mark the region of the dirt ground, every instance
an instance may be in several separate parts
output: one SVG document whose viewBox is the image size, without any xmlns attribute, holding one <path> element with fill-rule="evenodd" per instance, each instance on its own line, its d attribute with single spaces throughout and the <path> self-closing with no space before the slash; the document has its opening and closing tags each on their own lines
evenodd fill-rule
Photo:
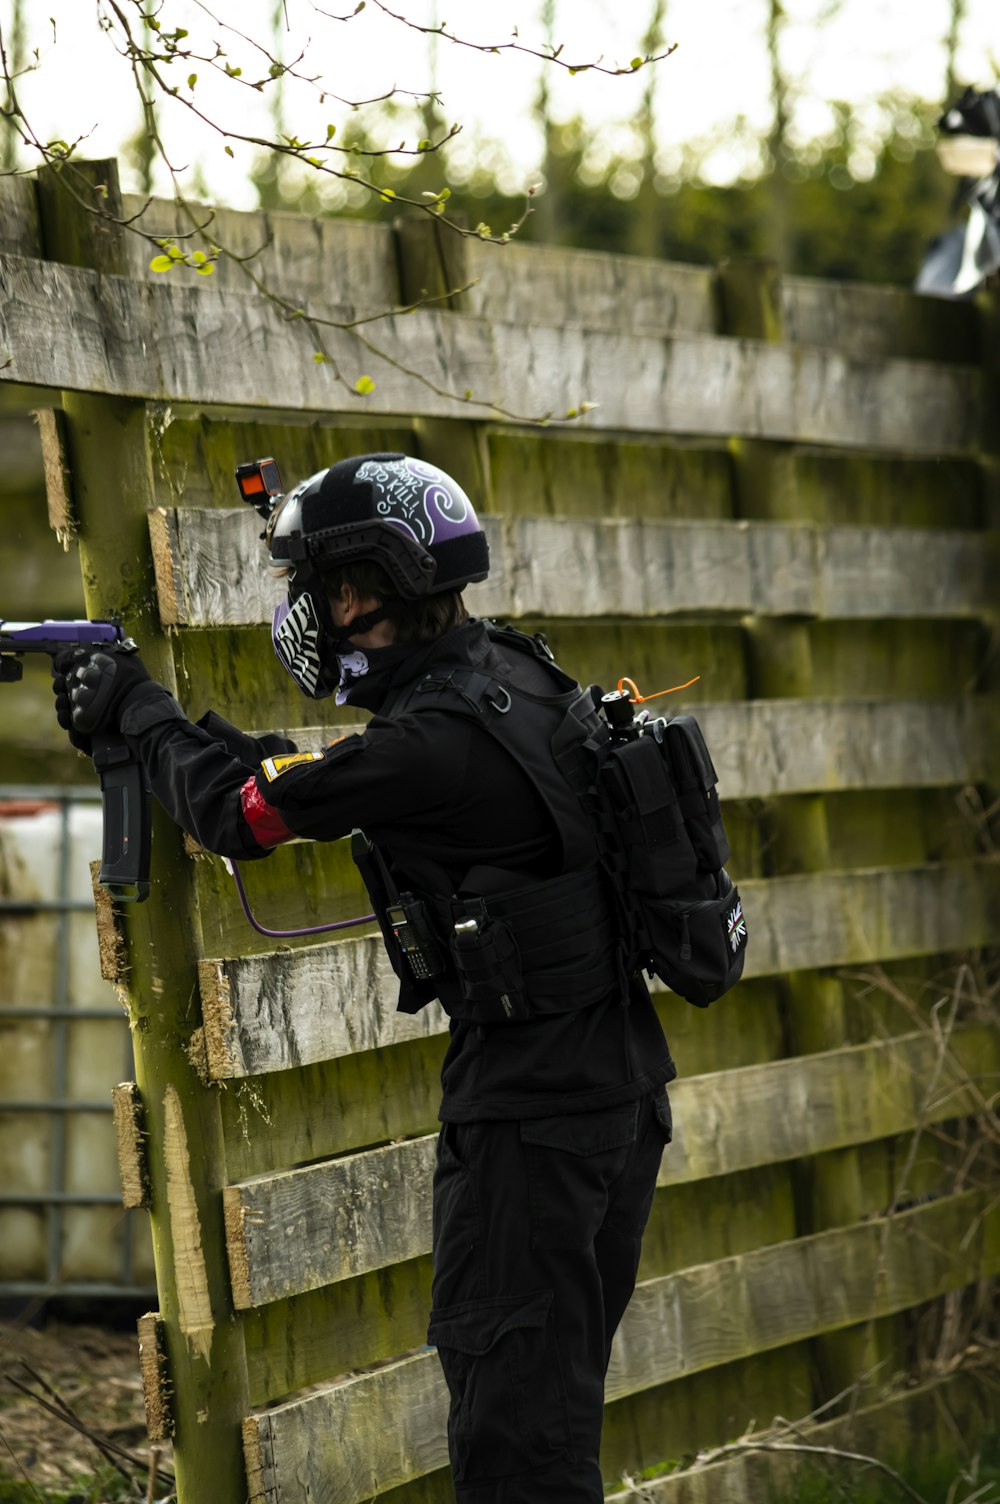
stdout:
<svg viewBox="0 0 1000 1504">
<path fill-rule="evenodd" d="M 50 1321 L 42 1328 L 0 1321 L 0 1499 L 36 1499 L 53 1491 L 58 1498 L 66 1491 L 82 1501 L 97 1501 L 104 1497 L 145 1497 L 152 1453 L 147 1442 L 136 1333 Z M 56 1410 L 67 1407 L 91 1435 L 111 1447 L 121 1448 L 129 1457 L 114 1454 L 125 1476 L 117 1477 L 95 1441 L 18 1388 L 22 1383 Z M 160 1448 L 158 1497 L 169 1491 L 169 1448 Z M 110 1481 L 103 1489 L 96 1481 L 100 1477 Z"/>
</svg>

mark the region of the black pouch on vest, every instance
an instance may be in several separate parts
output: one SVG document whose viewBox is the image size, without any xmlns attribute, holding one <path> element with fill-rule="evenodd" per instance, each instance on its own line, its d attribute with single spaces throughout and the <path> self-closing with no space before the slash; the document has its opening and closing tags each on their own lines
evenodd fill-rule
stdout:
<svg viewBox="0 0 1000 1504">
<path fill-rule="evenodd" d="M 517 943 L 509 927 L 501 920 L 482 913 L 480 918 L 470 917 L 457 923 L 450 944 L 451 955 L 457 971 L 461 997 L 457 1003 L 449 1003 L 448 1011 L 451 1016 L 479 1024 L 491 1024 L 523 1021 L 531 1015 L 525 992 L 522 965 Z"/>
<path fill-rule="evenodd" d="M 717 775 L 697 721 L 692 716 L 680 715 L 666 722 L 664 732 L 683 818 L 701 871 L 714 873 L 729 860 L 730 850 L 722 819 L 716 787 Z"/>
<path fill-rule="evenodd" d="M 635 891 L 663 895 L 690 893 L 700 864 L 686 825 L 678 791 L 671 778 L 671 767 L 657 738 L 648 734 L 613 747 L 608 752 L 602 776 L 613 807 L 617 841 L 627 854 L 628 885 Z"/>
<path fill-rule="evenodd" d="M 640 902 L 650 941 L 653 969 L 671 989 L 696 1006 L 705 1007 L 728 991 L 739 979 L 743 969 L 747 940 L 747 931 L 739 893 L 726 872 L 721 869 L 713 878 L 700 880 L 718 890 L 713 896 L 700 900 Z"/>
</svg>

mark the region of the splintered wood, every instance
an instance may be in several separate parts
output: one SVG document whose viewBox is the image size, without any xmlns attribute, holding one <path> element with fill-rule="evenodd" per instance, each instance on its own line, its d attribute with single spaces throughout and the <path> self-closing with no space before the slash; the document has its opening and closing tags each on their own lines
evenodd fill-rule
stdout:
<svg viewBox="0 0 1000 1504">
<path fill-rule="evenodd" d="M 123 989 L 127 979 L 128 967 L 125 943 L 111 895 L 99 881 L 100 861 L 90 863 L 92 889 L 94 899 L 101 977 Z"/>
<path fill-rule="evenodd" d="M 165 1122 L 163 1151 L 167 1175 L 167 1197 L 169 1205 L 180 1328 L 192 1349 L 207 1361 L 211 1353 L 214 1325 L 202 1239 L 201 1221 L 191 1174 L 190 1154 L 181 1101 L 175 1088 L 168 1084 L 164 1099 Z"/>
<path fill-rule="evenodd" d="M 64 421 L 61 414 L 52 409 L 37 409 L 33 415 L 37 424 L 41 443 L 49 524 L 66 551 L 76 535 L 77 523 L 73 508 L 69 486 L 69 469 L 64 434 Z"/>
<path fill-rule="evenodd" d="M 150 1442 L 165 1441 L 173 1435 L 174 1426 L 170 1403 L 163 1318 L 157 1313 L 147 1313 L 138 1319 L 140 1370 L 146 1414 L 147 1433 Z"/>
<path fill-rule="evenodd" d="M 123 1205 L 128 1209 L 147 1208 L 151 1205 L 151 1189 L 146 1156 L 146 1140 L 143 1105 L 137 1084 L 131 1081 L 118 1084 L 113 1088 L 112 1097 L 118 1165 L 121 1180 Z"/>
</svg>

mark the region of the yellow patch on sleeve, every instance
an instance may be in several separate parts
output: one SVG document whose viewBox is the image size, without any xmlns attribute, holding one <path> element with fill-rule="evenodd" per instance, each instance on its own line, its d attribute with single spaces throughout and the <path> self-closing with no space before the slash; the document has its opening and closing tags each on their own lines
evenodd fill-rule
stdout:
<svg viewBox="0 0 1000 1504">
<path fill-rule="evenodd" d="M 304 764 L 323 760 L 323 752 L 303 752 L 294 754 L 288 754 L 266 758 L 262 764 L 262 768 L 268 781 L 272 782 L 292 767 Z"/>
</svg>

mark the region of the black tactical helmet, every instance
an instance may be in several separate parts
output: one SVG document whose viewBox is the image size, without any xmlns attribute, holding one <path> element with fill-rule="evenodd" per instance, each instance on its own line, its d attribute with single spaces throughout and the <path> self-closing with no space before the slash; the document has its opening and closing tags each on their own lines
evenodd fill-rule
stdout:
<svg viewBox="0 0 1000 1504">
<path fill-rule="evenodd" d="M 333 623 L 322 574 L 341 565 L 366 560 L 383 566 L 399 598 L 414 600 L 486 579 L 489 565 L 488 544 L 470 501 L 456 481 L 435 466 L 401 453 L 365 455 L 345 460 L 311 477 L 274 502 L 264 536 L 269 545 L 271 566 L 289 572 L 288 596 L 274 611 L 271 636 L 280 661 L 306 695 L 320 699 L 336 691 L 343 675 L 336 652 L 345 635 Z M 386 612 L 383 606 L 354 623 L 354 633 L 366 630 Z"/>
<path fill-rule="evenodd" d="M 325 570 L 360 559 L 376 562 L 387 571 L 399 596 L 411 600 L 486 579 L 489 566 L 488 544 L 469 498 L 455 480 L 434 465 L 400 453 L 381 453 L 347 459 L 307 479 L 280 501 L 268 532 L 272 565 L 289 567 L 298 574 Z"/>
</svg>

